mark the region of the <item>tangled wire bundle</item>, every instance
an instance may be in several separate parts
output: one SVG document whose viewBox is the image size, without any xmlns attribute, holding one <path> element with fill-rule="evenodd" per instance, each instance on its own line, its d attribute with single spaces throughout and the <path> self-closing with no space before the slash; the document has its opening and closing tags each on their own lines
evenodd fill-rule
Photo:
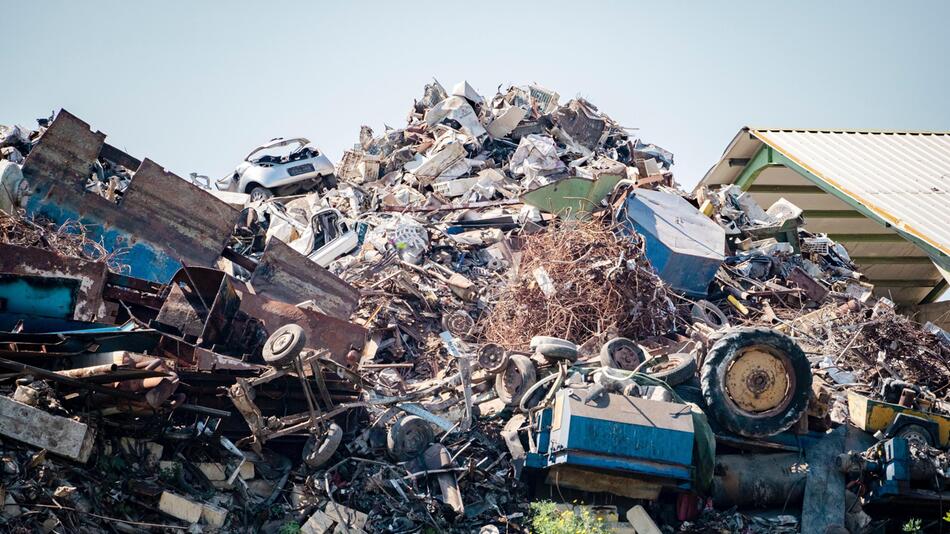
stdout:
<svg viewBox="0 0 950 534">
<path fill-rule="evenodd" d="M 70 256 L 92 261 L 103 261 L 115 272 L 127 271 L 126 266 L 121 262 L 117 253 L 107 251 L 101 244 L 86 237 L 86 229 L 81 223 L 73 221 L 58 225 L 43 219 L 30 219 L 18 214 L 13 216 L 0 210 L 0 243 L 29 247 L 36 247 L 52 251 L 64 256 Z"/>
<path fill-rule="evenodd" d="M 618 233 L 615 229 L 596 221 L 566 221 L 525 238 L 517 279 L 501 289 L 489 314 L 484 319 L 483 338 L 510 347 L 526 346 L 532 337 L 540 335 L 560 337 L 581 344 L 592 336 L 611 331 L 636 339 L 666 333 L 673 328 L 676 312 L 668 290 L 644 257 L 641 240 Z M 545 276 L 552 282 L 548 287 Z"/>
</svg>

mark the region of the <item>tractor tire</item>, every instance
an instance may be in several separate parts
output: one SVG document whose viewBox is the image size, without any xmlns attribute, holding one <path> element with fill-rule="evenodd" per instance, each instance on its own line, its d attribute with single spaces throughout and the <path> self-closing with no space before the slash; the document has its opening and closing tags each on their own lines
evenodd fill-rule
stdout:
<svg viewBox="0 0 950 534">
<path fill-rule="evenodd" d="M 303 349 L 306 343 L 306 336 L 304 330 L 298 324 L 287 324 L 274 331 L 267 339 L 262 350 L 262 357 L 267 364 L 277 367 L 284 367 L 290 365 Z"/>
<path fill-rule="evenodd" d="M 519 354 L 510 354 L 505 370 L 497 374 L 495 378 L 495 390 L 500 400 L 508 406 L 518 406 L 524 393 L 537 382 L 535 366 L 529 357 Z"/>
<path fill-rule="evenodd" d="M 788 336 L 768 328 L 738 328 L 724 334 L 710 349 L 702 366 L 700 382 L 708 413 L 724 427 L 735 434 L 751 438 L 762 438 L 783 432 L 795 424 L 806 410 L 811 392 L 812 376 L 809 362 L 801 348 Z"/>
<path fill-rule="evenodd" d="M 600 353 L 600 362 L 602 367 L 608 367 L 622 370 L 633 371 L 647 359 L 645 352 L 638 344 L 628 338 L 620 337 L 616 337 L 606 342 L 602 347 Z"/>
<path fill-rule="evenodd" d="M 670 386 L 676 386 L 684 383 L 690 380 L 695 374 L 697 370 L 697 364 L 695 359 L 691 354 L 685 353 L 677 353 L 667 355 L 668 361 L 646 369 L 645 373 L 653 378 L 664 381 Z"/>
</svg>

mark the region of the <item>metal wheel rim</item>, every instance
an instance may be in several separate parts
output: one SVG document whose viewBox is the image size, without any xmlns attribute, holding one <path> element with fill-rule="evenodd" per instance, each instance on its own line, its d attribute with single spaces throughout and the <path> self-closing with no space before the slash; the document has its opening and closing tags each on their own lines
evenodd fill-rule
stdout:
<svg viewBox="0 0 950 534">
<path fill-rule="evenodd" d="M 796 379 L 790 358 L 781 351 L 766 345 L 754 345 L 741 349 L 724 373 L 724 387 L 727 399 L 734 408 L 747 416 L 756 417 L 767 417 L 780 413 L 788 407 L 792 400 L 796 385 Z"/>
</svg>

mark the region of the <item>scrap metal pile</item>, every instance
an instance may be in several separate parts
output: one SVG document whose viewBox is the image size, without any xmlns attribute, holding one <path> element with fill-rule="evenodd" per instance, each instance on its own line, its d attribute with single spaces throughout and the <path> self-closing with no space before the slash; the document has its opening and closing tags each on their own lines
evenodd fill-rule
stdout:
<svg viewBox="0 0 950 534">
<path fill-rule="evenodd" d="M 464 81 L 449 91 L 434 81 L 412 105 L 406 126 L 377 135 L 367 126 L 332 172 L 323 154 L 303 138 L 273 140 L 250 153 L 235 171 L 216 181 L 194 174 L 188 181 L 117 149 L 65 110 L 37 129 L 0 128 L 0 353 L 1 523 L 5 531 L 407 532 L 528 532 L 532 500 L 595 503 L 617 532 L 825 532 L 830 525 L 857 531 L 887 522 L 871 508 L 910 491 L 942 496 L 949 419 L 950 337 L 936 326 L 915 324 L 874 292 L 839 244 L 806 231 L 802 211 L 784 199 L 765 209 L 735 186 L 687 195 L 674 187 L 671 153 L 644 142 L 581 97 L 560 104 L 559 94 L 538 86 L 512 87 L 487 100 Z"/>
</svg>

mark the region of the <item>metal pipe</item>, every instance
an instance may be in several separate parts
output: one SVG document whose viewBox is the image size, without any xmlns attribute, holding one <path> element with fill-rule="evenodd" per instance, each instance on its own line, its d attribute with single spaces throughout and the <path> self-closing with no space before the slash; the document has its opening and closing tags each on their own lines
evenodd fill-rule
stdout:
<svg viewBox="0 0 950 534">
<path fill-rule="evenodd" d="M 106 375 L 115 371 L 118 369 L 118 365 L 113 363 L 114 364 L 105 364 L 87 367 L 69 369 L 58 371 L 55 373 L 65 376 L 78 379 L 87 378 L 95 376 L 99 376 Z"/>
</svg>

